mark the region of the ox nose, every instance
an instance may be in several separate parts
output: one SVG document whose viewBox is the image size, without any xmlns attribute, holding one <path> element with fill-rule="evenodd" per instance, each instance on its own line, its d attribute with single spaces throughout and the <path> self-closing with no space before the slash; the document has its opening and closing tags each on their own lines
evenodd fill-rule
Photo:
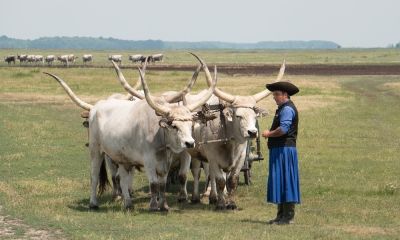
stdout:
<svg viewBox="0 0 400 240">
<path fill-rule="evenodd" d="M 187 148 L 194 148 L 195 144 L 194 142 L 185 142 L 186 149 Z"/>
<path fill-rule="evenodd" d="M 248 130 L 249 137 L 252 138 L 256 138 L 257 136 L 257 130 Z"/>
</svg>

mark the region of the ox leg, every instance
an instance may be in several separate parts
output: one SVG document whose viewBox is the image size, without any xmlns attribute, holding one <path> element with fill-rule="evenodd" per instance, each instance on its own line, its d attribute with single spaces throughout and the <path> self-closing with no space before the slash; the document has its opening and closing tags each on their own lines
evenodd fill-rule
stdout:
<svg viewBox="0 0 400 240">
<path fill-rule="evenodd" d="M 209 195 L 209 203 L 212 204 L 216 204 L 218 202 L 218 198 L 217 189 L 216 180 L 215 178 L 211 178 L 211 176 L 210 175 L 209 180 L 211 188 Z"/>
<path fill-rule="evenodd" d="M 132 168 L 130 172 L 129 171 L 130 176 L 129 176 L 131 180 L 129 182 L 129 188 L 128 186 L 129 193 L 131 198 L 133 198 L 134 194 L 133 189 L 133 177 L 135 172 L 135 168 Z"/>
<path fill-rule="evenodd" d="M 92 149 L 90 153 L 91 157 L 91 191 L 89 207 L 91 209 L 98 209 L 97 192 L 97 187 L 99 183 L 99 180 L 100 168 L 103 161 L 103 157 L 101 153 L 96 149 Z"/>
<path fill-rule="evenodd" d="M 222 169 L 220 169 L 216 163 L 211 162 L 210 164 L 211 169 L 210 170 L 211 182 L 214 180 L 216 182 L 217 196 L 217 204 L 216 209 L 219 210 L 223 210 L 226 208 L 226 204 L 225 200 L 224 191 L 226 182 L 225 179 Z"/>
<path fill-rule="evenodd" d="M 190 154 L 185 151 L 183 151 L 180 155 L 180 165 L 179 174 L 180 192 L 178 198 L 178 202 L 186 202 L 188 201 L 187 186 L 187 173 L 190 167 L 191 158 Z"/>
<path fill-rule="evenodd" d="M 132 174 L 131 172 L 132 168 L 127 169 L 122 165 L 120 165 L 118 169 L 118 172 L 120 177 L 120 181 L 122 193 L 124 200 L 124 205 L 125 209 L 133 209 L 133 207 L 132 200 L 130 195 L 129 188 L 131 186 L 132 180 Z"/>
<path fill-rule="evenodd" d="M 205 175 L 205 186 L 203 192 L 203 197 L 207 197 L 210 196 L 211 187 L 210 182 L 210 181 L 209 164 L 205 162 L 201 163 L 203 164 L 203 168 Z"/>
<path fill-rule="evenodd" d="M 203 167 L 206 177 L 206 183 L 204 191 L 204 196 L 208 196 L 209 198 L 209 204 L 216 204 L 217 202 L 217 191 L 215 178 L 213 179 L 211 179 L 210 172 L 210 167 L 208 163 L 204 163 L 203 161 Z"/>
<path fill-rule="evenodd" d="M 161 211 L 168 211 L 169 209 L 165 192 L 166 192 L 166 187 L 167 183 L 168 173 L 174 158 L 174 153 L 170 151 L 166 151 L 166 161 L 163 161 L 162 164 L 158 165 L 158 166 L 156 171 L 158 180 L 159 188 L 159 207 Z M 189 155 L 189 159 L 190 161 L 190 157 Z"/>
<path fill-rule="evenodd" d="M 237 160 L 235 166 L 232 170 L 227 176 L 227 184 L 228 196 L 227 209 L 231 209 L 232 210 L 237 209 L 237 206 L 235 201 L 235 197 L 238 185 L 240 172 L 244 164 L 246 152 L 244 147 L 243 150 L 240 154 L 238 161 Z"/>
<path fill-rule="evenodd" d="M 159 196 L 160 200 L 159 203 L 159 207 L 160 211 L 169 211 L 169 207 L 167 201 L 165 192 L 166 190 L 167 174 L 164 175 L 166 176 L 160 177 L 159 186 Z"/>
<path fill-rule="evenodd" d="M 121 191 L 122 192 L 120 184 L 120 178 L 117 174 L 118 170 L 118 165 L 113 162 L 111 158 L 107 155 L 105 155 L 105 157 L 107 165 L 112 177 L 112 185 L 113 183 L 112 195 L 113 199 L 119 198 L 117 197 L 122 195 Z"/>
<path fill-rule="evenodd" d="M 151 182 L 150 183 L 150 190 L 151 194 L 150 205 L 150 211 L 157 211 L 159 210 L 158 205 L 159 186 L 159 183 L 155 181 Z"/>
<path fill-rule="evenodd" d="M 191 162 L 191 170 L 194 181 L 193 184 L 193 189 L 191 201 L 193 203 L 199 203 L 200 201 L 199 187 L 200 171 L 201 162 L 197 159 L 193 158 Z"/>
<path fill-rule="evenodd" d="M 238 174 L 230 174 L 228 178 L 227 179 L 227 184 L 228 194 L 227 209 L 235 210 L 237 207 L 235 201 L 235 194 L 238 186 L 239 176 Z"/>
<path fill-rule="evenodd" d="M 150 161 L 152 160 L 147 158 L 145 159 L 144 160 L 146 173 L 149 181 L 150 193 L 150 197 L 151 195 L 149 209 L 151 211 L 157 211 L 159 210 L 158 205 L 159 187 L 159 184 L 157 175 L 156 170 L 150 163 L 153 163 Z"/>
</svg>

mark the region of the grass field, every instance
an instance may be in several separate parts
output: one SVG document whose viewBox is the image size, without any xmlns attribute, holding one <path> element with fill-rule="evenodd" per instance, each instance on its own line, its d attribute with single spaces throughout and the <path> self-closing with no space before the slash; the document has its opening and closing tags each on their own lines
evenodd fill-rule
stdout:
<svg viewBox="0 0 400 240">
<path fill-rule="evenodd" d="M 255 50 L 251 51 L 247 50 L 204 50 L 194 51 L 207 60 L 207 63 L 212 64 L 280 64 L 285 57 L 289 64 L 345 64 L 349 63 L 354 64 L 400 64 L 400 49 L 385 49 L 343 49 L 321 50 Z M 166 51 L 154 50 L 148 50 L 144 51 L 140 50 L 110 50 L 106 51 L 84 50 L 35 50 L 13 49 L 0 49 L 0 56 L 23 54 L 39 54 L 44 56 L 51 55 L 73 54 L 80 58 L 76 60 L 76 64 L 82 64 L 82 55 L 88 53 L 93 54 L 93 65 L 109 65 L 108 55 L 113 54 L 123 54 L 123 65 L 134 65 L 128 61 L 128 55 L 138 54 L 149 55 L 161 52 L 165 55 L 163 64 L 187 64 L 197 62 L 184 50 L 180 51 L 164 50 Z M 6 66 L 7 64 L 2 59 L 0 66 Z M 61 65 L 57 61 L 56 65 Z"/>
<path fill-rule="evenodd" d="M 400 239 L 400 166 L 399 161 L 400 137 L 400 76 L 287 76 L 301 88 L 301 93 L 293 98 L 300 111 L 300 126 L 298 144 L 300 167 L 302 203 L 297 209 L 296 224 L 288 226 L 268 226 L 265 221 L 275 216 L 275 206 L 264 203 L 267 161 L 253 164 L 253 185 L 247 186 L 240 184 L 238 192 L 238 202 L 239 210 L 218 212 L 204 200 L 199 205 L 177 204 L 175 187 L 168 195 L 171 211 L 167 214 L 148 212 L 148 184 L 144 173 L 137 174 L 134 180 L 135 200 L 135 210 L 128 212 L 123 211 L 121 202 L 112 202 L 110 190 L 100 198 L 100 210 L 96 212 L 88 211 L 89 185 L 89 170 L 88 151 L 84 146 L 87 136 L 79 116 L 80 110 L 67 97 L 55 81 L 40 72 L 45 69 L 61 76 L 81 98 L 92 103 L 115 92 L 123 92 L 112 69 L 72 69 L 0 68 L 0 196 L 1 214 L 22 220 L 25 225 L 12 225 L 14 235 L 0 235 L 2 239 L 23 238 L 31 229 L 45 229 L 51 238 L 94 239 L 307 239 Z M 234 76 L 220 75 L 218 85 L 226 91 L 239 94 L 251 94 L 263 89 L 265 83 L 273 81 L 274 76 Z M 158 93 L 166 90 L 179 89 L 191 75 L 187 72 L 148 72 L 147 76 L 152 92 Z M 319 54 L 314 60 L 311 53 L 304 53 L 305 57 L 294 56 L 292 61 L 323 61 L 325 54 Z M 259 104 L 272 112 L 276 109 L 270 97 Z M 277 51 L 273 58 L 268 52 L 268 61 L 279 63 L 284 53 Z M 137 79 L 137 72 L 126 69 L 125 74 L 131 83 Z M 208 62 L 219 61 L 215 53 L 205 52 L 204 57 Z M 261 120 L 261 128 L 268 128 L 271 122 L 271 116 Z M 350 55 L 343 54 L 343 63 L 366 53 Z M 397 61 L 400 52 L 393 51 L 386 61 Z M 196 84 L 194 91 L 205 87 L 203 75 Z M 378 51 L 372 54 L 375 62 L 380 62 L 378 55 L 389 54 Z M 180 52 L 175 54 L 185 60 L 187 56 Z M 265 61 L 262 54 L 253 61 Z M 267 156 L 267 150 L 263 141 L 263 153 Z M 193 185 L 189 178 L 189 191 Z"/>
</svg>

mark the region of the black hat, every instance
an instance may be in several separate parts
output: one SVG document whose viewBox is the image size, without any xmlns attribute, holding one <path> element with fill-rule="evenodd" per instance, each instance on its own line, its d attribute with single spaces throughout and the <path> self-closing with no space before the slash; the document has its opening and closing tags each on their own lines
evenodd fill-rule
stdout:
<svg viewBox="0 0 400 240">
<path fill-rule="evenodd" d="M 266 88 L 272 92 L 273 91 L 281 91 L 285 92 L 290 96 L 294 95 L 299 92 L 299 91 L 298 87 L 291 83 L 286 81 L 281 81 L 270 84 L 266 84 Z"/>
</svg>

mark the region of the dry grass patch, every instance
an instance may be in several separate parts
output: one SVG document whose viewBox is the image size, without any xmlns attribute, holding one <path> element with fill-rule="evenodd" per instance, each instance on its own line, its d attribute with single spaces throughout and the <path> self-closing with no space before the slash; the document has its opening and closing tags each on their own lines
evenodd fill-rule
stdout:
<svg viewBox="0 0 400 240">
<path fill-rule="evenodd" d="M 70 179 L 62 178 L 58 178 L 54 181 L 50 182 L 46 180 L 35 180 L 31 179 L 27 180 L 22 180 L 17 183 L 19 185 L 23 188 L 25 193 L 28 193 L 34 195 L 55 195 L 60 194 L 65 195 L 76 190 L 82 188 L 82 182 L 75 181 Z"/>
<path fill-rule="evenodd" d="M 387 82 L 389 83 L 385 83 L 380 86 L 380 89 L 391 92 L 392 93 L 398 96 L 400 96 L 400 82 Z"/>
<path fill-rule="evenodd" d="M 50 231 L 46 229 L 37 229 L 23 223 L 21 220 L 13 218 L 7 215 L 3 215 L 2 210 L 2 206 L 0 206 L 0 237 L 1 239 L 5 238 L 10 239 L 25 239 L 40 240 L 59 239 L 63 239 L 61 231 L 58 230 L 54 231 Z"/>
<path fill-rule="evenodd" d="M 389 82 L 391 83 L 387 83 L 383 84 L 383 86 L 389 88 L 393 88 L 397 90 L 400 90 L 400 82 Z"/>
<path fill-rule="evenodd" d="M 11 201 L 10 204 L 14 206 L 18 206 L 23 200 L 22 196 L 11 186 L 5 182 L 1 181 L 0 182 L 0 192 L 6 195 L 8 199 L 13 199 L 12 203 Z"/>
<path fill-rule="evenodd" d="M 345 226 L 336 226 L 330 227 L 336 230 L 343 231 L 350 234 L 354 235 L 358 237 L 362 237 L 391 236 L 395 236 L 399 233 L 399 229 L 393 228 L 376 227 L 368 226 L 347 225 Z"/>
</svg>

